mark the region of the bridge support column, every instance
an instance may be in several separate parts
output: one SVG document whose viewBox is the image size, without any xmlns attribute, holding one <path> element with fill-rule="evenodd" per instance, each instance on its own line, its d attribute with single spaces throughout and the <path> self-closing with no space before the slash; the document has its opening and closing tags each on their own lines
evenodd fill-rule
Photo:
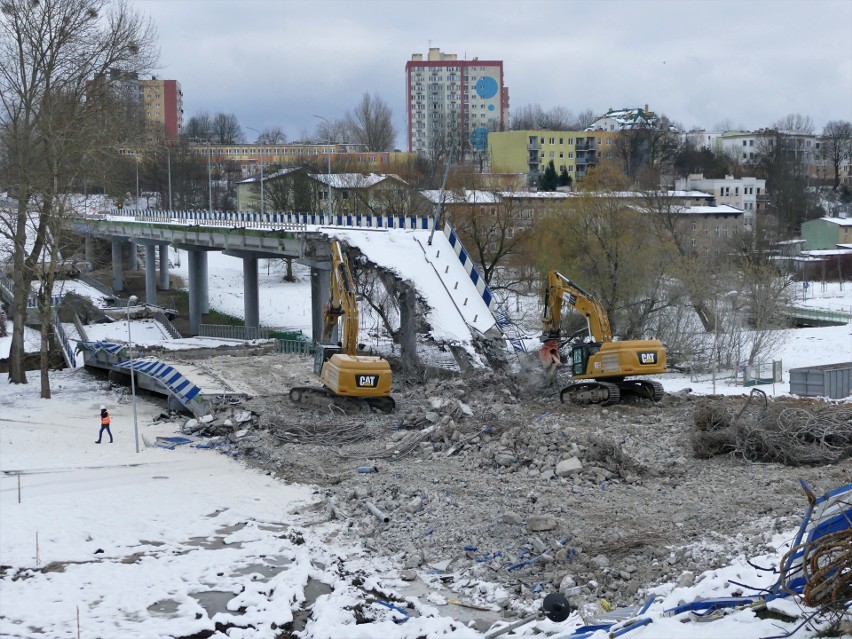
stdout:
<svg viewBox="0 0 852 639">
<path fill-rule="evenodd" d="M 131 239 L 129 242 L 127 258 L 127 267 L 130 271 L 134 271 L 138 269 L 138 259 L 137 242 Z"/>
<path fill-rule="evenodd" d="M 169 244 L 165 243 L 161 243 L 159 246 L 159 289 L 163 291 L 169 290 Z"/>
<path fill-rule="evenodd" d="M 112 287 L 114 292 L 118 293 L 124 290 L 122 274 L 122 242 L 117 239 L 112 239 L 111 244 L 112 257 L 111 261 L 112 271 Z"/>
<path fill-rule="evenodd" d="M 202 251 L 199 257 L 200 261 L 200 267 L 201 271 L 200 284 L 201 288 L 200 295 L 200 305 L 201 313 L 205 314 L 209 313 L 209 299 L 208 276 L 208 256 L 206 251 Z"/>
<path fill-rule="evenodd" d="M 416 335 L 417 322 L 416 297 L 414 290 L 406 285 L 401 291 L 399 295 L 400 319 L 400 341 L 401 361 L 403 368 L 406 372 L 414 372 L 418 364 L 418 359 L 416 349 L 417 342 Z"/>
<path fill-rule="evenodd" d="M 258 261 L 257 257 L 243 257 L 244 299 L 244 304 L 245 326 L 248 328 L 259 328 L 259 306 L 258 283 Z"/>
<path fill-rule="evenodd" d="M 145 280 L 146 304 L 156 305 L 156 246 L 153 244 L 145 244 Z"/>
<path fill-rule="evenodd" d="M 324 323 L 324 318 L 323 305 L 328 302 L 330 295 L 330 268 L 323 269 L 312 265 L 311 270 L 311 299 L 312 321 L 312 337 L 315 342 L 321 343 Z"/>
<path fill-rule="evenodd" d="M 93 270 L 94 264 L 95 255 L 94 248 L 94 238 L 89 235 L 84 235 L 84 259 L 88 265 L 85 270 L 89 271 Z"/>
<path fill-rule="evenodd" d="M 188 251 L 188 272 L 189 280 L 188 284 L 189 292 L 189 328 L 191 337 L 199 334 L 200 328 L 202 310 L 201 303 L 202 281 L 203 277 L 202 260 L 206 255 L 203 250 L 194 250 L 190 248 Z"/>
</svg>

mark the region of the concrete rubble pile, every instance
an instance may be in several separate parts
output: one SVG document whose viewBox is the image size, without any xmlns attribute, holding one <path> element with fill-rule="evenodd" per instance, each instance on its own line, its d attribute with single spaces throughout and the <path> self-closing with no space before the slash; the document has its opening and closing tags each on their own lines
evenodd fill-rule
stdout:
<svg viewBox="0 0 852 639">
<path fill-rule="evenodd" d="M 643 402 L 610 407 L 563 406 L 553 395 L 532 397 L 507 376 L 469 373 L 462 378 L 440 378 L 410 385 L 398 380 L 396 413 L 352 415 L 295 408 L 283 396 L 254 398 L 228 410 L 229 427 L 221 417 L 213 420 L 234 437 L 234 445 L 246 461 L 286 480 L 316 484 L 325 502 L 323 518 L 339 519 L 368 550 L 399 559 L 403 578 L 434 582 L 475 598 L 478 583 L 497 583 L 511 595 L 484 602 L 509 608 L 517 602 L 535 600 L 548 592 L 561 591 L 574 605 L 589 606 L 604 598 L 618 605 L 639 602 L 650 587 L 670 580 L 688 586 L 701 572 L 724 564 L 738 554 L 754 555 L 772 550 L 766 546 L 775 533 L 795 527 L 801 511 L 800 470 L 774 464 L 754 466 L 728 456 L 696 460 L 689 440 L 696 401 L 689 394 L 668 396 L 657 405 Z M 806 478 L 829 487 L 847 481 L 852 465 L 848 459 L 842 464 L 820 468 Z M 237 425 L 232 415 L 242 411 L 252 418 Z M 229 434 L 208 425 L 204 429 L 224 437 Z"/>
</svg>

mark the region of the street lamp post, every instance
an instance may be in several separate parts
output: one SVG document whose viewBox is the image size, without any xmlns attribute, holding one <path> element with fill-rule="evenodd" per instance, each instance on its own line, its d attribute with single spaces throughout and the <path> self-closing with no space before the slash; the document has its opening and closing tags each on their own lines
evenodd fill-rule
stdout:
<svg viewBox="0 0 852 639">
<path fill-rule="evenodd" d="M 130 368 L 131 387 L 132 399 L 132 406 L 134 429 L 134 434 L 136 453 L 140 452 L 138 429 L 137 411 L 134 368 L 131 357 Z M 130 306 L 138 301 L 137 296 L 131 295 L 128 300 L 127 307 L 127 320 L 128 342 L 128 356 L 130 357 L 132 346 L 130 315 Z"/>
<path fill-rule="evenodd" d="M 332 191 L 331 154 L 330 151 L 327 155 L 328 163 L 328 190 L 327 197 L 328 201 L 327 204 L 329 219 L 332 215 Z M 315 117 L 325 121 L 331 131 L 331 124 L 329 120 L 322 116 L 314 114 Z M 330 139 L 329 143 L 334 143 Z"/>
<path fill-rule="evenodd" d="M 260 158 L 259 162 L 260 168 L 260 209 L 261 217 L 264 213 L 264 164 L 265 150 L 263 141 L 261 142 L 260 149 Z M 246 127 L 249 129 L 258 133 L 258 139 L 260 139 L 262 134 L 257 130 L 251 127 Z"/>
<path fill-rule="evenodd" d="M 135 156 L 136 180 L 136 200 L 134 206 L 134 210 L 139 208 L 139 195 L 140 197 L 139 188 L 139 161 L 138 156 Z"/>
<path fill-rule="evenodd" d="M 169 211 L 173 210 L 172 187 L 171 171 L 170 160 L 170 150 L 167 143 L 164 148 L 167 152 L 167 167 L 168 181 L 169 203 Z"/>
</svg>

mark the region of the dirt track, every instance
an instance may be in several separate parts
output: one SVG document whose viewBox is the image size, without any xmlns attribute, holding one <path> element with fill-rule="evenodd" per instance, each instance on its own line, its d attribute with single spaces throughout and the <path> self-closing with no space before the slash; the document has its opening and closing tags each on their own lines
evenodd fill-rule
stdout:
<svg viewBox="0 0 852 639">
<path fill-rule="evenodd" d="M 308 357 L 271 356 L 247 358 L 215 358 L 204 363 L 225 373 L 265 383 L 244 406 L 258 415 L 258 426 L 238 442 L 245 460 L 286 480 L 317 484 L 326 494 L 329 512 L 347 520 L 350 533 L 383 554 L 395 555 L 408 570 L 443 574 L 448 581 L 469 578 L 501 583 L 519 597 L 560 589 L 579 605 L 604 597 L 622 605 L 640 599 L 644 589 L 664 581 L 688 580 L 741 552 L 749 556 L 767 552 L 766 544 L 774 534 L 796 527 L 806 502 L 798 481 L 805 478 L 820 493 L 848 482 L 852 474 L 852 458 L 832 466 L 802 467 L 750 463 L 730 456 L 695 459 L 690 440 L 697 397 L 668 395 L 658 405 L 645 402 L 606 408 L 563 406 L 553 394 L 533 396 L 508 376 L 491 373 L 436 378 L 416 383 L 396 378 L 394 393 L 399 409 L 393 414 L 343 415 L 336 411 L 295 409 L 285 397 L 289 386 L 315 382 Z M 366 508 L 368 501 L 389 517 L 385 524 Z M 740 407 L 745 398 L 724 400 Z M 375 472 L 358 472 L 359 467 L 375 468 Z"/>
</svg>

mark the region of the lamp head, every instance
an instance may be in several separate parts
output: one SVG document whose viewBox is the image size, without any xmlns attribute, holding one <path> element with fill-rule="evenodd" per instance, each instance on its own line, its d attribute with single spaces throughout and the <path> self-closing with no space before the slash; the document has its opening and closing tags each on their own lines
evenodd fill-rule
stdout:
<svg viewBox="0 0 852 639">
<path fill-rule="evenodd" d="M 135 305 L 138 301 L 138 297 L 135 295 L 131 295 L 128 300 L 128 305 Z"/>
</svg>

